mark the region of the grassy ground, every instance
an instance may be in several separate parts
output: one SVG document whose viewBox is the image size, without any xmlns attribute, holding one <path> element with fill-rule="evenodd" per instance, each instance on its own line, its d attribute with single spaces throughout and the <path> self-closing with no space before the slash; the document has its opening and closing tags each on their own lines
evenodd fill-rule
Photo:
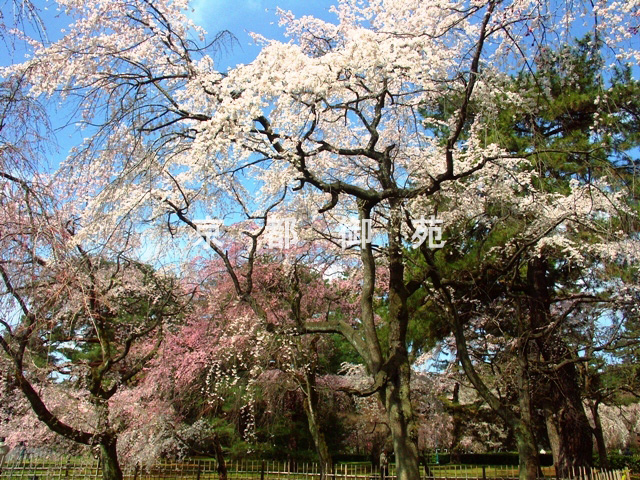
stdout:
<svg viewBox="0 0 640 480">
<path fill-rule="evenodd" d="M 58 479 L 79 480 L 99 479 L 101 476 L 96 463 L 90 460 L 71 459 L 52 463 L 32 462 L 21 465 L 5 465 L 0 474 L 0 479 L 23 480 L 54 480 Z M 168 463 L 154 467 L 150 471 L 126 472 L 125 480 L 218 480 L 218 475 L 213 467 L 215 463 L 208 461 L 188 461 L 177 463 Z M 265 473 L 261 472 L 262 462 L 254 462 L 237 471 L 233 463 L 229 464 L 228 480 L 319 480 L 318 472 L 306 464 L 298 464 L 299 472 L 288 472 L 286 466 L 265 461 Z M 474 466 L 460 465 L 433 465 L 426 476 L 422 466 L 421 473 L 427 477 L 442 479 L 515 479 L 518 475 L 517 467 Z M 356 464 L 340 464 L 335 467 L 335 480 L 380 480 L 378 471 L 371 469 L 370 465 Z M 551 478 L 555 476 L 554 467 L 543 467 L 544 477 Z M 390 465 L 390 479 L 395 474 L 394 466 Z M 629 480 L 640 480 L 640 475 L 632 475 Z"/>
</svg>

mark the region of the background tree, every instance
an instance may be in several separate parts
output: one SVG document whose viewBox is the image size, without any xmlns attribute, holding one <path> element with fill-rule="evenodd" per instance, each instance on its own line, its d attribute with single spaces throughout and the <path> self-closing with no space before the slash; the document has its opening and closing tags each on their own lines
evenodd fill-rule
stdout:
<svg viewBox="0 0 640 480">
<path fill-rule="evenodd" d="M 0 346 L 12 365 L 11 374 L 13 381 L 40 420 L 55 432 L 72 441 L 101 448 L 104 479 L 122 478 L 116 448 L 119 426 L 111 414 L 115 395 L 136 379 L 156 352 L 161 340 L 164 325 L 177 315 L 180 295 L 172 279 L 155 272 L 150 267 L 130 259 L 132 232 L 122 232 L 117 241 L 101 245 L 97 255 L 78 243 L 74 235 L 75 223 L 68 204 L 63 210 L 49 208 L 53 205 L 51 190 L 25 181 L 5 181 L 0 205 L 6 215 L 2 230 L 0 272 L 2 279 L 2 310 Z M 63 395 L 65 399 L 49 397 L 48 393 Z"/>
<path fill-rule="evenodd" d="M 482 191 L 481 205 L 472 212 L 452 212 L 447 247 L 436 256 L 427 257 L 427 269 L 438 269 L 434 283 L 441 285 L 445 311 L 467 323 L 467 333 L 479 328 L 481 341 L 476 361 L 511 365 L 519 382 L 520 418 L 531 424 L 535 408 L 546 407 L 549 432 L 558 470 L 562 472 L 591 463 L 591 429 L 583 409 L 579 377 L 575 364 L 588 360 L 573 349 L 570 339 L 584 328 L 578 317 L 588 304 L 599 305 L 600 312 L 623 312 L 633 303 L 635 270 L 626 269 L 637 225 L 634 176 L 635 114 L 634 93 L 638 84 L 616 71 L 609 84 L 604 81 L 598 43 L 587 39 L 555 52 L 550 49 L 543 50 L 530 71 L 508 81 L 531 105 L 531 110 L 506 105 L 486 127 L 483 142 L 496 142 L 516 155 L 534 160 L 513 180 L 511 193 L 489 191 L 493 183 L 471 181 L 469 187 Z M 425 112 L 445 142 L 449 128 L 441 124 L 462 100 L 452 97 L 440 103 L 439 113 Z M 436 208 L 447 211 L 460 206 L 460 189 L 436 198 Z M 464 355 L 472 337 L 459 329 L 458 355 Z M 525 199 L 533 193 L 534 208 L 517 206 L 513 199 Z M 483 101 L 478 97 L 474 115 L 483 115 Z M 535 437 L 529 436 L 529 452 L 535 456 Z M 549 399 L 546 405 L 532 403 L 532 398 Z M 488 399 L 497 390 L 486 389 L 483 395 Z M 594 347 L 596 351 L 608 347 L 609 341 Z M 453 298 L 460 298 L 458 306 L 448 302 Z M 473 136 L 471 123 L 464 134 Z M 493 405 L 499 412 L 504 402 Z M 563 203 L 570 198 L 574 205 Z M 607 264 L 607 273 L 600 271 Z M 513 358 L 515 348 L 520 354 Z"/>
<path fill-rule="evenodd" d="M 350 293 L 345 295 L 345 287 L 328 281 L 310 265 L 301 262 L 307 255 L 301 253 L 298 260 L 280 258 L 271 252 L 255 257 L 253 278 L 256 284 L 252 294 L 256 306 L 237 301 L 235 286 L 226 272 L 224 262 L 201 259 L 190 266 L 192 274 L 185 279 L 196 289 L 194 308 L 186 324 L 171 336 L 148 379 L 152 384 L 161 385 L 161 395 L 186 423 L 215 418 L 233 427 L 239 437 L 246 440 L 245 449 L 258 450 L 267 455 L 275 455 L 274 447 L 294 460 L 298 452 L 282 439 L 286 436 L 303 451 L 308 443 L 315 451 L 324 471 L 332 465 L 331 454 L 324 432 L 332 417 L 333 390 L 325 379 L 327 374 L 335 373 L 336 353 L 331 350 L 331 338 L 292 335 L 298 324 L 307 319 L 345 313 L 343 306 L 350 308 Z M 241 275 L 246 267 L 241 263 L 233 271 Z M 310 434 L 306 437 L 300 430 L 299 421 Z M 236 454 L 232 445 L 225 444 L 227 451 Z M 283 402 L 291 409 L 288 413 Z"/>
</svg>

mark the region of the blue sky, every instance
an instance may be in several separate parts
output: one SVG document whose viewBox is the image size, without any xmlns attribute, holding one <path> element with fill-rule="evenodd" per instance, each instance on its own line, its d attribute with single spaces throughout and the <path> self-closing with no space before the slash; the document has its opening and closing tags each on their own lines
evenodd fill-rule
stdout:
<svg viewBox="0 0 640 480">
<path fill-rule="evenodd" d="M 205 28 L 212 38 L 220 30 L 228 30 L 236 37 L 237 43 L 233 50 L 220 60 L 224 66 L 232 66 L 238 63 L 248 63 L 253 60 L 259 51 L 259 47 L 253 43 L 248 33 L 253 32 L 259 33 L 268 38 L 283 39 L 283 29 L 278 26 L 277 7 L 292 11 L 296 17 L 311 15 L 326 19 L 335 20 L 335 15 L 329 12 L 330 7 L 338 0 L 192 0 L 190 17 L 199 25 Z M 34 0 L 35 4 L 39 9 L 47 30 L 48 39 L 55 40 L 61 37 L 60 30 L 66 26 L 68 20 L 58 11 L 54 0 Z M 9 0 L 0 0 L 0 6 L 5 22 L 10 24 L 16 13 L 13 2 Z M 13 55 L 13 61 L 21 61 L 24 52 L 19 45 L 14 55 L 0 54 L 0 65 L 10 63 Z"/>
<path fill-rule="evenodd" d="M 237 38 L 237 44 L 228 54 L 219 59 L 221 67 L 233 66 L 239 63 L 249 63 L 255 58 L 259 51 L 259 47 L 253 43 L 249 33 L 254 32 L 270 38 L 283 40 L 283 29 L 278 26 L 277 7 L 292 11 L 296 17 L 311 15 L 330 20 L 335 20 L 335 15 L 329 12 L 330 6 L 337 2 L 333 0 L 195 0 L 191 2 L 193 11 L 190 16 L 195 22 L 206 29 L 211 36 L 222 30 L 228 30 Z"/>
<path fill-rule="evenodd" d="M 260 52 L 260 46 L 256 45 L 250 36 L 251 32 L 259 33 L 267 38 L 286 40 L 283 34 L 284 29 L 278 25 L 277 7 L 292 11 L 296 17 L 311 15 L 332 21 L 336 21 L 336 16 L 328 10 L 338 0 L 192 0 L 191 5 L 192 11 L 189 15 L 195 23 L 207 30 L 210 40 L 220 31 L 227 30 L 233 34 L 236 41 L 215 60 L 218 69 L 225 70 L 238 64 L 249 64 Z M 50 41 L 55 41 L 62 36 L 61 29 L 67 27 L 69 20 L 58 9 L 54 0 L 35 0 L 35 5 L 39 8 L 46 30 L 46 34 Z M 54 168 L 66 155 L 69 148 L 81 141 L 77 131 L 74 127 L 59 129 L 65 123 L 63 110 L 52 114 L 52 122 L 57 130 L 58 154 L 53 157 L 51 164 Z M 25 52 L 24 45 L 14 44 L 15 50 L 0 48 L 0 65 L 23 61 Z M 10 23 L 16 13 L 13 9 L 13 2 L 0 0 L 0 6 L 5 22 Z M 33 31 L 29 34 L 38 37 L 37 33 Z"/>
</svg>

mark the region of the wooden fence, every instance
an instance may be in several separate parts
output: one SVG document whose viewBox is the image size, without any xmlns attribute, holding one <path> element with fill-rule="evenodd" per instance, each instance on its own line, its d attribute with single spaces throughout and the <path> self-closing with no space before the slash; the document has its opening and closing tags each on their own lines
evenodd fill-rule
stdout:
<svg viewBox="0 0 640 480">
<path fill-rule="evenodd" d="M 73 458 L 41 459 L 31 457 L 20 460 L 8 460 L 0 465 L 0 479 L 24 480 L 93 479 L 100 479 L 102 474 L 99 461 L 92 458 Z M 227 480 L 320 480 L 321 473 L 318 463 L 289 463 L 266 461 L 243 461 L 227 463 Z M 147 468 L 124 467 L 125 480 L 219 480 L 215 460 L 197 459 L 180 461 L 164 461 Z M 441 480 L 513 480 L 518 478 L 518 467 L 433 465 L 426 468 L 421 466 L 421 475 L 424 480 L 434 479 Z M 337 464 L 326 473 L 327 480 L 381 480 L 380 471 L 369 464 Z M 601 471 L 593 469 L 589 472 L 579 469 L 570 479 L 579 480 L 630 480 L 629 472 L 620 471 Z M 391 463 L 385 480 L 395 480 L 395 467 Z M 543 469 L 543 475 L 547 478 L 555 478 L 555 471 L 551 467 Z"/>
</svg>

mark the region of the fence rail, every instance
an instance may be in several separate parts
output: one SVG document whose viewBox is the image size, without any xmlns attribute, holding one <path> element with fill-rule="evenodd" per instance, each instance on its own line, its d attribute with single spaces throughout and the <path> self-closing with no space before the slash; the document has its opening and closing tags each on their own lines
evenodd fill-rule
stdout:
<svg viewBox="0 0 640 480">
<path fill-rule="evenodd" d="M 7 460 L 0 464 L 0 479 L 23 480 L 81 480 L 100 479 L 102 475 L 99 461 L 92 458 L 69 457 L 53 459 L 25 458 L 21 460 Z M 227 480 L 321 480 L 321 469 L 318 463 L 303 463 L 264 461 L 231 462 L 227 463 Z M 134 467 L 124 468 L 124 480 L 220 480 L 216 461 L 204 459 L 188 459 L 181 461 L 163 461 L 147 468 Z M 513 480 L 518 478 L 518 467 L 482 466 L 430 465 L 421 467 L 421 475 L 424 480 Z M 335 465 L 325 471 L 327 480 L 395 480 L 395 466 L 390 463 L 388 471 L 383 477 L 379 469 L 373 467 L 369 464 L 345 464 Z M 604 471 L 593 469 L 589 471 L 577 470 L 569 477 L 574 480 L 630 480 L 629 473 L 624 471 Z M 552 466 L 542 469 L 543 478 L 555 478 L 555 472 Z"/>
</svg>

